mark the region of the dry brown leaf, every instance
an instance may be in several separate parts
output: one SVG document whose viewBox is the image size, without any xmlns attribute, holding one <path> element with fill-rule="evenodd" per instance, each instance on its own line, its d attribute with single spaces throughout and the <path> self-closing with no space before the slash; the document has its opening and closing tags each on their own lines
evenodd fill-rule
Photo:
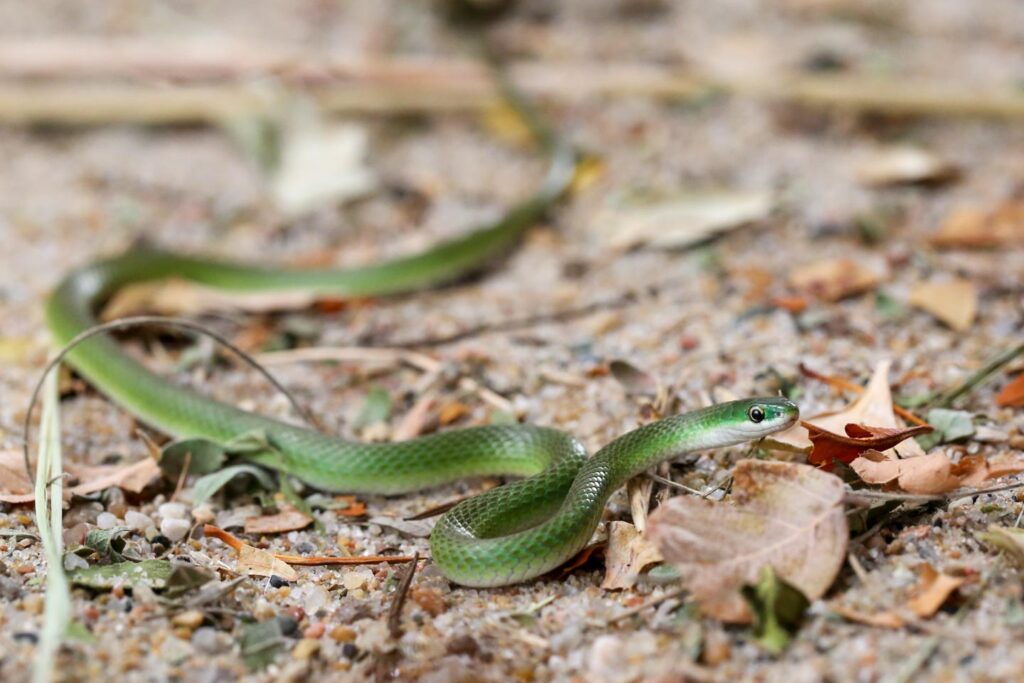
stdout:
<svg viewBox="0 0 1024 683">
<path fill-rule="evenodd" d="M 155 460 L 148 458 L 126 465 L 112 465 L 90 466 L 67 463 L 64 468 L 66 473 L 73 477 L 78 483 L 73 486 L 64 488 L 65 499 L 69 499 L 73 494 L 82 496 L 113 487 L 117 487 L 129 492 L 138 493 L 161 475 L 161 471 Z M 15 450 L 2 450 L 0 454 L 0 502 L 15 504 L 29 503 L 34 500 L 34 485 L 27 477 L 22 454 Z"/>
<path fill-rule="evenodd" d="M 246 518 L 244 525 L 244 532 L 248 534 L 273 534 L 302 529 L 311 524 L 313 520 L 306 514 L 294 508 L 281 510 L 278 514 Z"/>
<path fill-rule="evenodd" d="M 992 248 L 1024 244 L 1024 201 L 1010 201 L 989 211 L 962 208 L 953 211 L 930 241 L 937 246 L 953 248 Z"/>
<path fill-rule="evenodd" d="M 821 597 L 829 588 L 845 560 L 848 537 L 847 521 L 842 504 L 844 485 L 838 477 L 805 465 L 770 461 L 741 460 L 734 470 L 733 492 L 729 503 L 717 503 L 693 497 L 675 497 L 660 507 L 648 520 L 648 534 L 667 560 L 678 566 L 685 585 L 695 596 L 706 614 L 725 621 L 748 622 L 752 616 L 737 590 L 745 583 L 755 583 L 764 566 L 771 565 L 780 577 L 802 591 L 811 601 Z"/>
<path fill-rule="evenodd" d="M 920 184 L 935 185 L 955 179 L 958 174 L 957 168 L 949 162 L 928 151 L 918 148 L 901 146 L 878 150 L 858 164 L 856 172 L 858 180 L 862 184 L 874 187 Z"/>
<path fill-rule="evenodd" d="M 677 249 L 693 245 L 764 218 L 772 211 L 774 204 L 773 196 L 764 192 L 714 192 L 702 194 L 686 195 L 648 203 L 636 203 L 607 210 L 601 214 L 595 222 L 604 242 L 613 249 L 626 249 L 644 245 L 657 248 Z"/>
<path fill-rule="evenodd" d="M 982 456 L 966 456 L 954 465 L 945 453 L 939 452 L 903 459 L 891 459 L 874 450 L 869 450 L 851 462 L 850 467 L 868 484 L 894 484 L 898 489 L 912 494 L 927 495 L 940 494 L 962 487 L 976 487 L 989 480 L 1024 472 L 1024 459 L 999 459 L 987 460 Z"/>
<path fill-rule="evenodd" d="M 265 550 L 259 549 L 247 544 L 243 544 L 237 549 L 238 555 L 237 570 L 251 576 L 278 576 L 289 581 L 295 581 L 298 577 L 298 573 L 292 567 Z"/>
<path fill-rule="evenodd" d="M 470 414 L 472 410 L 470 406 L 460 401 L 453 401 L 442 406 L 438 418 L 441 425 L 449 425 Z"/>
<path fill-rule="evenodd" d="M 881 277 L 875 270 L 849 258 L 839 258 L 807 264 L 792 270 L 789 279 L 790 286 L 807 295 L 826 301 L 832 302 L 869 291 L 879 284 Z"/>
<path fill-rule="evenodd" d="M 949 576 L 937 571 L 929 564 L 925 562 L 919 570 L 919 582 L 912 591 L 913 596 L 907 603 L 908 608 L 921 618 L 929 618 L 934 615 L 954 591 L 958 589 L 964 582 L 963 578 Z"/>
<path fill-rule="evenodd" d="M 956 331 L 967 331 L 974 321 L 978 304 L 978 293 L 976 287 L 972 281 L 961 279 L 944 282 L 927 282 L 916 285 L 910 293 L 908 300 L 910 304 L 927 312 Z"/>
<path fill-rule="evenodd" d="M 105 321 L 136 314 L 149 313 L 170 316 L 194 315 L 212 311 L 241 311 L 255 313 L 308 308 L 318 300 L 318 294 L 312 290 L 247 293 L 218 290 L 188 281 L 172 279 L 164 281 L 133 284 L 119 290 L 104 307 L 101 318 Z"/>
<path fill-rule="evenodd" d="M 838 434 L 845 433 L 847 424 L 863 424 L 892 429 L 904 429 L 904 424 L 896 415 L 888 380 L 891 361 L 881 361 L 876 366 L 869 383 L 855 401 L 841 411 L 825 413 L 810 417 L 788 429 L 766 438 L 763 443 L 768 447 L 794 451 L 811 451 L 812 445 L 805 423 L 809 423 L 821 430 Z M 900 445 L 900 456 L 913 457 L 924 455 L 924 449 L 915 441 L 909 440 Z M 886 455 L 893 458 L 898 457 L 894 450 L 887 450 Z"/>
<path fill-rule="evenodd" d="M 1024 374 L 1020 374 L 1003 387 L 1003 388 L 996 397 L 996 402 L 999 407 L 1019 407 L 1024 406 Z"/>
<path fill-rule="evenodd" d="M 605 561 L 606 571 L 601 587 L 607 590 L 627 589 L 634 586 L 640 573 L 648 566 L 662 561 L 662 555 L 658 548 L 630 523 L 622 521 L 614 521 L 609 524 L 609 535 Z"/>
<path fill-rule="evenodd" d="M 933 427 L 926 425 L 918 425 L 908 428 L 888 428 L 849 423 L 844 426 L 845 435 L 838 434 L 823 430 L 808 422 L 802 422 L 803 426 L 808 429 L 808 436 L 813 445 L 812 450 L 808 457 L 808 463 L 830 471 L 836 461 L 850 463 L 867 450 L 879 451 L 893 448 L 914 436 L 933 432 Z"/>
<path fill-rule="evenodd" d="M 832 610 L 847 620 L 866 625 L 882 628 L 899 629 L 905 625 L 905 621 L 897 614 L 890 611 L 886 611 L 868 614 L 859 611 L 842 605 L 831 605 Z"/>
</svg>

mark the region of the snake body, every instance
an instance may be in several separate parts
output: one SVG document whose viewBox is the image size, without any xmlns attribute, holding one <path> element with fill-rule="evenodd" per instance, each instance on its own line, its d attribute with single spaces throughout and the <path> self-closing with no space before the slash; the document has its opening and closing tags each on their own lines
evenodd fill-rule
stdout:
<svg viewBox="0 0 1024 683">
<path fill-rule="evenodd" d="M 534 578 L 562 564 L 585 546 L 597 525 L 608 497 L 631 476 L 688 451 L 731 445 L 758 438 L 795 423 L 798 413 L 796 406 L 783 398 L 764 398 L 726 403 L 672 417 L 626 433 L 590 457 L 574 437 L 553 429 L 528 425 L 495 425 L 438 433 L 398 443 L 352 442 L 247 412 L 166 381 L 124 353 L 113 339 L 102 334 L 82 342 L 66 356 L 80 374 L 134 415 L 164 432 L 179 437 L 200 437 L 223 443 L 251 431 L 262 431 L 272 449 L 244 456 L 325 490 L 354 493 L 399 494 L 479 475 L 515 475 L 528 477 L 458 503 L 440 519 L 431 536 L 432 557 L 444 575 L 458 584 L 481 587 L 506 585 Z M 194 257 L 148 248 L 135 248 L 122 255 L 89 264 L 67 275 L 47 300 L 47 322 L 56 341 L 62 345 L 97 324 L 97 311 L 115 292 L 129 284 L 173 277 L 224 290 L 244 292 L 301 289 L 324 294 L 362 296 L 406 292 L 456 279 L 506 251 L 564 189 L 566 170 L 556 166 L 541 189 L 494 224 L 410 257 L 355 269 L 333 270 L 270 268 Z"/>
</svg>

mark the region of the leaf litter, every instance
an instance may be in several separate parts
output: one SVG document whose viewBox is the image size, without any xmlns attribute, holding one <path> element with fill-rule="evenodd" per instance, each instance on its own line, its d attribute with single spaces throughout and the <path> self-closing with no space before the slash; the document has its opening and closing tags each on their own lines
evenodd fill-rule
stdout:
<svg viewBox="0 0 1024 683">
<path fill-rule="evenodd" d="M 733 472 L 733 492 L 726 504 L 687 496 L 670 499 L 649 518 L 648 533 L 665 558 L 679 569 L 684 583 L 706 614 L 725 621 L 749 622 L 753 616 L 738 590 L 745 584 L 757 584 L 766 565 L 773 567 L 778 576 L 794 586 L 810 599 L 820 598 L 832 584 L 845 558 L 849 530 L 843 506 L 844 486 L 838 477 L 805 465 L 770 461 L 740 460 Z"/>
</svg>

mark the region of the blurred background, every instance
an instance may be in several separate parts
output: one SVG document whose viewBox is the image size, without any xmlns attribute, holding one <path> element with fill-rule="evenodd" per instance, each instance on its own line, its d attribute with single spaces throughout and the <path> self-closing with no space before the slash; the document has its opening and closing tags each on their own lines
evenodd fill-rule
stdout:
<svg viewBox="0 0 1024 683">
<path fill-rule="evenodd" d="M 260 300 L 208 322 L 253 353 L 307 345 L 412 347 L 445 362 L 440 398 L 418 431 L 520 419 L 572 431 L 592 449 L 660 413 L 690 409 L 725 397 L 786 392 L 809 414 L 837 407 L 837 393 L 801 375 L 801 364 L 863 384 L 880 360 L 893 360 L 890 379 L 904 405 L 960 380 L 1018 337 L 1024 324 L 1021 290 L 1024 206 L 1024 3 L 1019 0 L 677 0 L 330 0 L 207 2 L 178 0 L 0 1 L 0 443 L 19 448 L 24 405 L 48 353 L 41 303 L 64 272 L 144 239 L 174 249 L 267 263 L 319 266 L 364 264 L 415 251 L 493 219 L 537 188 L 547 163 L 518 113 L 497 95 L 492 59 L 553 130 L 581 151 L 572 188 L 516 250 L 483 277 L 449 288 L 370 302 L 333 302 L 281 313 L 282 300 Z M 610 648 L 647 654 L 617 670 L 588 649 L 594 639 L 573 621 L 613 600 L 584 572 L 555 611 L 533 625 L 547 645 L 481 623 L 479 601 L 467 592 L 451 597 L 451 619 L 504 644 L 472 667 L 445 652 L 419 651 L 404 667 L 525 680 L 637 680 L 678 660 L 679 631 L 660 641 L 642 623 Z M 920 647 L 918 633 L 891 633 L 818 615 L 787 658 L 769 663 L 718 626 L 708 625 L 703 647 L 739 681 L 755 666 L 795 680 L 847 679 L 854 670 L 875 681 Z M 335 432 L 360 438 L 392 439 L 425 393 L 414 370 L 289 366 L 274 371 Z M 990 640 L 946 639 L 930 671 L 961 665 L 996 678 L 1020 666 L 1019 623 L 994 589 L 989 623 L 982 609 L 968 618 Z M 79 384 L 63 423 L 70 457 L 97 463 L 113 451 L 147 454 L 129 419 Z M 162 368 L 244 407 L 285 415 L 287 406 L 249 372 L 219 366 L 215 382 L 205 382 L 213 352 L 154 344 L 150 354 Z M 946 546 L 982 557 L 976 543 L 951 536 L 869 549 L 884 580 L 906 587 L 911 566 Z M 998 449 L 1020 435 L 1024 424 L 985 387 L 970 400 L 1002 436 L 982 448 Z M 205 315 L 211 302 L 177 294 L 166 299 L 147 294 L 117 309 Z M 722 479 L 731 465 L 726 458 L 708 455 L 678 478 L 698 490 Z M 373 425 L 361 420 L 370 385 L 380 386 L 387 404 Z M 403 514 L 467 493 L 460 487 L 418 497 Z M 92 652 L 118 653 L 120 640 L 103 635 Z M 16 678 L 30 650 L 0 662 Z M 1019 600 L 1019 579 L 998 587 Z M 611 507 L 625 517 L 624 498 Z"/>
</svg>

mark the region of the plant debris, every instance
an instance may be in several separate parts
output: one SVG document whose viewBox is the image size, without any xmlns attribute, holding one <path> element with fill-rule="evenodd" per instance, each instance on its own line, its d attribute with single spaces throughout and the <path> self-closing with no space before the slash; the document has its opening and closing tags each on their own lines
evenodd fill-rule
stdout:
<svg viewBox="0 0 1024 683">
<path fill-rule="evenodd" d="M 733 471 L 733 491 L 728 504 L 681 496 L 664 503 L 649 519 L 648 533 L 666 559 L 679 569 L 684 583 L 707 614 L 726 621 L 750 622 L 751 614 L 737 590 L 744 584 L 758 583 L 766 566 L 772 566 L 777 574 L 812 599 L 820 598 L 831 585 L 845 559 L 848 531 L 842 504 L 844 492 L 840 478 L 804 465 L 742 459 Z"/>
</svg>

